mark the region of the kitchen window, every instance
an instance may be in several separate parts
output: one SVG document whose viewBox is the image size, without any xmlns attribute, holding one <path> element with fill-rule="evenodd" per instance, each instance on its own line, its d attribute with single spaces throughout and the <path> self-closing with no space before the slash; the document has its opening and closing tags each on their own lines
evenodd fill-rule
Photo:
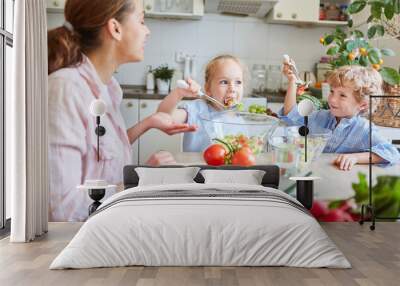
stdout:
<svg viewBox="0 0 400 286">
<path fill-rule="evenodd" d="M 6 99 L 11 92 L 11 79 L 13 63 L 12 52 L 13 45 L 14 15 L 14 4 L 15 0 L 0 0 L 0 237 L 9 232 L 10 222 L 10 196 L 5 187 L 5 131 L 6 127 L 5 116 L 5 109 Z"/>
</svg>

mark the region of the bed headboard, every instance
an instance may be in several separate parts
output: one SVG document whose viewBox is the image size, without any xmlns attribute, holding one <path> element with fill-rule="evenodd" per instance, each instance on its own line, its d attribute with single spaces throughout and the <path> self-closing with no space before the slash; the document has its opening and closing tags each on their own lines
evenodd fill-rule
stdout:
<svg viewBox="0 0 400 286">
<path fill-rule="evenodd" d="M 275 165 L 259 165 L 247 167 L 234 166 L 230 165 L 217 166 L 199 165 L 190 165 L 193 166 L 200 167 L 202 170 L 207 169 L 237 170 L 246 169 L 253 169 L 262 170 L 266 172 L 262 180 L 262 185 L 267 187 L 278 188 L 279 186 L 279 167 Z M 167 165 L 155 167 L 151 166 L 128 165 L 123 168 L 124 185 L 124 189 L 135 187 L 138 186 L 139 178 L 135 170 L 136 167 L 161 168 L 168 168 L 187 167 L 189 166 L 177 165 Z M 204 183 L 204 178 L 199 172 L 194 180 L 198 183 Z"/>
</svg>

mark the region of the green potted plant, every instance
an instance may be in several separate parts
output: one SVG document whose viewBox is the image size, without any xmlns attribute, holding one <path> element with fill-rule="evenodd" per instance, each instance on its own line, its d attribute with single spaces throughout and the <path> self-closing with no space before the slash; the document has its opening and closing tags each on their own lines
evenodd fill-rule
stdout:
<svg viewBox="0 0 400 286">
<path fill-rule="evenodd" d="M 368 38 L 372 38 L 376 36 L 382 36 L 386 33 L 392 37 L 396 38 L 400 40 L 400 29 L 399 25 L 400 19 L 400 0 L 374 0 L 376 1 L 368 0 L 357 0 L 352 2 L 349 6 L 347 10 L 349 14 L 356 14 L 367 8 L 370 9 L 370 14 L 367 20 L 367 23 L 371 23 L 368 29 Z M 349 28 L 353 26 L 351 18 L 348 23 Z"/>
<path fill-rule="evenodd" d="M 342 65 L 357 64 L 367 66 L 371 66 L 380 72 L 385 82 L 390 86 L 396 86 L 400 85 L 400 71 L 393 68 L 381 66 L 384 64 L 382 56 L 394 56 L 395 54 L 391 49 L 379 49 L 372 46 L 361 31 L 356 29 L 352 29 L 354 21 L 350 18 L 348 22 L 349 35 L 338 27 L 335 32 L 321 38 L 320 41 L 323 45 L 328 46 L 327 54 L 333 57 L 331 62 L 333 69 Z M 381 37 L 386 34 L 390 37 L 400 40 L 400 0 L 356 0 L 349 5 L 347 12 L 351 15 L 359 13 L 365 9 L 370 9 L 370 14 L 366 22 L 369 24 L 367 32 L 368 40 L 377 37 Z"/>
<path fill-rule="evenodd" d="M 339 27 L 332 33 L 324 36 L 320 38 L 320 43 L 327 47 L 327 55 L 331 56 L 331 64 L 333 69 L 346 65 L 355 65 L 370 66 L 380 72 L 384 81 L 390 85 L 396 85 L 400 84 L 400 78 L 399 71 L 389 67 L 381 67 L 384 63 L 382 56 L 395 56 L 395 53 L 391 49 L 373 47 L 369 41 L 364 36 L 363 32 L 357 29 L 351 30 L 347 33 Z"/>
<path fill-rule="evenodd" d="M 156 80 L 156 82 L 157 88 L 160 93 L 167 93 L 169 92 L 170 82 L 173 75 L 174 70 L 169 68 L 167 64 L 165 64 L 156 68 L 153 73 Z"/>
</svg>

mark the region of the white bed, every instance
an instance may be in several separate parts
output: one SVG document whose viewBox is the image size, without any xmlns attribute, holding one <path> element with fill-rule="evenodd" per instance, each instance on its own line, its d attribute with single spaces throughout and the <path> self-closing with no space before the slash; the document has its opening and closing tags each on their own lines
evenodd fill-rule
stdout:
<svg viewBox="0 0 400 286">
<path fill-rule="evenodd" d="M 205 184 L 193 183 L 152 186 L 138 186 L 112 196 L 103 203 L 95 214 L 91 216 L 68 245 L 51 264 L 50 269 L 105 267 L 136 265 L 159 266 L 276 266 L 350 268 L 350 264 L 342 253 L 330 239 L 318 223 L 298 201 L 275 188 L 253 185 L 225 184 Z"/>
</svg>

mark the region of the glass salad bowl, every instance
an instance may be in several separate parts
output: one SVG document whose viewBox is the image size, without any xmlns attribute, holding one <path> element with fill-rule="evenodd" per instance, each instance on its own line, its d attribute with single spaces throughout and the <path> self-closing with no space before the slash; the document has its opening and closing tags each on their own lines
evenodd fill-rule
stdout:
<svg viewBox="0 0 400 286">
<path fill-rule="evenodd" d="M 263 114 L 257 114 L 245 112 L 229 111 L 225 111 L 212 114 L 200 114 L 200 119 L 203 127 L 206 131 L 210 140 L 219 139 L 238 147 L 242 147 L 249 146 L 255 155 L 265 151 L 268 140 L 275 130 L 280 121 L 279 119 L 274 117 Z"/>
<path fill-rule="evenodd" d="M 285 175 L 292 175 L 307 168 L 309 163 L 316 160 L 321 154 L 332 133 L 332 131 L 328 129 L 322 128 L 311 129 L 307 137 L 307 162 L 305 162 L 305 137 L 301 136 L 298 131 L 300 126 L 292 126 L 284 128 L 284 132 L 278 136 L 272 136 L 269 140 L 269 144 L 272 148 L 272 161 L 280 167 Z"/>
</svg>

